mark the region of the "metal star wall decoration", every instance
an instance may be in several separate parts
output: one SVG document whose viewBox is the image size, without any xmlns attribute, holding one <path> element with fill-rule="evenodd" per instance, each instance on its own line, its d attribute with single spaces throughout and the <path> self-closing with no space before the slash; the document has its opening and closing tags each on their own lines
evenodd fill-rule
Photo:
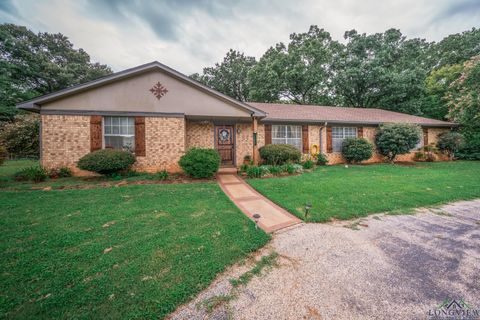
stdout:
<svg viewBox="0 0 480 320">
<path fill-rule="evenodd" d="M 168 91 L 160 82 L 157 82 L 150 90 L 157 98 L 158 99 L 162 98 Z"/>
</svg>

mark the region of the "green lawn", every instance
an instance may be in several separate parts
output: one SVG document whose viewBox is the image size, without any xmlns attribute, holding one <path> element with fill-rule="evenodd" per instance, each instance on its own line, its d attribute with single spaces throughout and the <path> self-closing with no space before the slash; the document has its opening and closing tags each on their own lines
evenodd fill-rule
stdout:
<svg viewBox="0 0 480 320">
<path fill-rule="evenodd" d="M 348 219 L 386 211 L 406 211 L 415 207 L 430 206 L 458 200 L 480 197 L 480 162 L 462 162 L 417 163 L 413 166 L 406 166 L 385 164 L 345 167 L 341 165 L 320 167 L 313 172 L 297 176 L 268 179 L 253 179 L 247 181 L 257 190 L 298 217 L 304 219 L 304 207 L 307 202 L 313 204 L 307 221 L 321 222 L 328 221 L 332 218 L 341 219 Z"/>
<path fill-rule="evenodd" d="M 93 177 L 74 177 L 51 179 L 38 183 L 27 181 L 20 182 L 13 179 L 13 174 L 18 171 L 26 167 L 35 166 L 39 165 L 38 161 L 34 160 L 13 160 L 11 161 L 6 161 L 5 165 L 0 166 L 0 190 L 24 190 L 41 189 L 48 187 L 54 189 L 90 188 L 91 187 L 105 186 L 117 184 L 121 181 L 124 182 L 133 183 L 141 181 L 145 182 L 158 183 L 155 179 L 155 174 L 130 172 L 128 174 L 114 177 L 99 176 Z M 172 174 L 170 178 L 178 177 L 178 175 Z"/>
<path fill-rule="evenodd" d="M 0 312 L 3 318 L 37 319 L 60 318 L 102 319 L 107 318 L 162 318 L 208 285 L 226 267 L 262 246 L 269 240 L 269 236 L 259 230 L 232 204 L 215 183 L 206 183 L 159 185 L 138 185 L 80 190 L 0 190 Z M 0 176 L 7 179 L 14 171 L 11 165 L 0 167 Z"/>
</svg>

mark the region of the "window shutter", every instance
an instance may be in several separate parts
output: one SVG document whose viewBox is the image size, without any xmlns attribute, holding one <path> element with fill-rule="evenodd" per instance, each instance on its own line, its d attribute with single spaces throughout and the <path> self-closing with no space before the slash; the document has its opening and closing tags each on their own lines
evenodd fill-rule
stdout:
<svg viewBox="0 0 480 320">
<path fill-rule="evenodd" d="M 95 115 L 90 117 L 90 149 L 91 152 L 102 149 L 102 116 Z"/>
<path fill-rule="evenodd" d="M 302 125 L 302 142 L 303 152 L 304 154 L 308 154 L 309 152 L 309 144 L 308 125 Z"/>
<path fill-rule="evenodd" d="M 363 127 L 358 127 L 357 130 L 357 137 L 359 138 L 363 138 Z"/>
<path fill-rule="evenodd" d="M 428 141 L 428 128 L 423 128 L 423 132 L 424 146 L 427 146 L 429 142 Z"/>
<path fill-rule="evenodd" d="M 145 117 L 135 117 L 135 152 L 136 156 L 146 156 L 146 151 L 145 130 Z"/>
<path fill-rule="evenodd" d="M 272 144 L 272 125 L 270 124 L 266 124 L 264 125 L 265 135 L 265 145 Z"/>
<path fill-rule="evenodd" d="M 328 126 L 327 129 L 327 138 L 326 136 L 327 144 L 327 153 L 331 153 L 333 152 L 332 141 L 332 127 Z"/>
</svg>

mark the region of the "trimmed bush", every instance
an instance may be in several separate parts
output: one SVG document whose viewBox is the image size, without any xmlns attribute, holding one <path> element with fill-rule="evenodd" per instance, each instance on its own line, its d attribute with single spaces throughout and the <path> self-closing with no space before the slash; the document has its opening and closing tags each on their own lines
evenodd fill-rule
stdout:
<svg viewBox="0 0 480 320">
<path fill-rule="evenodd" d="M 362 161 L 367 160 L 371 158 L 373 154 L 373 146 L 370 142 L 363 138 L 347 138 L 343 141 L 342 148 L 342 155 L 348 163 L 358 163 Z"/>
<path fill-rule="evenodd" d="M 328 159 L 327 158 L 323 153 L 319 153 L 316 157 L 317 157 L 317 165 L 326 165 L 328 163 Z"/>
<path fill-rule="evenodd" d="M 90 171 L 96 172 L 96 173 L 108 175 L 120 172 L 128 169 L 136 162 L 135 156 L 131 153 L 127 151 L 111 149 L 103 149 L 101 150 L 95 151 L 86 155 L 79 160 L 77 165 L 80 169 Z"/>
<path fill-rule="evenodd" d="M 43 168 L 39 166 L 31 166 L 33 167 L 28 167 L 23 169 L 19 171 L 14 174 L 14 179 L 18 181 L 32 181 L 37 183 L 40 182 L 44 181 L 47 179 L 48 175 L 47 171 Z"/>
<path fill-rule="evenodd" d="M 314 166 L 314 162 L 311 160 L 310 159 L 306 160 L 306 161 L 302 163 L 303 169 L 312 169 Z"/>
<path fill-rule="evenodd" d="M 269 165 L 281 165 L 290 162 L 299 162 L 301 158 L 301 153 L 298 149 L 291 145 L 283 144 L 271 144 L 264 146 L 259 149 L 260 155 L 264 162 Z"/>
<path fill-rule="evenodd" d="M 220 164 L 221 159 L 219 153 L 213 149 L 191 148 L 180 158 L 179 163 L 180 166 L 186 174 L 194 178 L 210 178 L 218 171 Z"/>
<path fill-rule="evenodd" d="M 397 155 L 409 153 L 418 143 L 422 136 L 422 130 L 418 125 L 402 123 L 391 123 L 382 125 L 381 125 L 375 136 L 375 142 L 378 153 L 386 157 L 390 162 L 394 161 Z"/>
<path fill-rule="evenodd" d="M 437 144 L 438 149 L 448 155 L 451 160 L 455 157 L 455 155 L 463 144 L 464 142 L 464 138 L 462 134 L 457 132 L 445 132 L 438 136 Z"/>
</svg>

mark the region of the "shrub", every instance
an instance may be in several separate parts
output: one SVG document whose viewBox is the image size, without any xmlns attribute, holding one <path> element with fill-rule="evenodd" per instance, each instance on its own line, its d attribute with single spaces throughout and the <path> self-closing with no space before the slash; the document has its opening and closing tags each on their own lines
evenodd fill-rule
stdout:
<svg viewBox="0 0 480 320">
<path fill-rule="evenodd" d="M 161 170 L 154 174 L 154 179 L 157 180 L 164 181 L 168 179 L 169 175 L 169 173 L 165 170 Z"/>
<path fill-rule="evenodd" d="M 453 159 L 455 155 L 458 151 L 464 142 L 464 138 L 462 134 L 457 132 L 449 132 L 451 131 L 440 134 L 438 137 L 437 144 L 436 144 L 439 150 L 440 150 L 448 155 L 450 159 Z"/>
<path fill-rule="evenodd" d="M 28 167 L 23 169 L 19 171 L 14 174 L 14 179 L 18 181 L 32 181 L 38 183 L 46 180 L 48 176 L 47 171 L 43 168 L 39 166 L 31 166 L 33 167 Z"/>
<path fill-rule="evenodd" d="M 303 171 L 303 166 L 299 164 L 291 164 L 289 165 L 293 168 L 293 172 L 296 173 L 302 173 Z"/>
<path fill-rule="evenodd" d="M 62 167 L 57 169 L 58 168 L 51 169 L 48 173 L 49 177 L 52 179 L 60 178 L 71 177 L 72 175 L 71 169 L 67 167 Z"/>
<path fill-rule="evenodd" d="M 194 178 L 210 178 L 218 171 L 220 164 L 221 159 L 219 154 L 215 149 L 210 149 L 192 148 L 187 151 L 186 154 L 181 157 L 179 161 L 179 164 L 186 174 Z"/>
<path fill-rule="evenodd" d="M 317 165 L 326 165 L 328 163 L 328 159 L 327 158 L 323 153 L 319 153 L 317 156 Z"/>
<path fill-rule="evenodd" d="M 88 154 L 81 158 L 78 162 L 78 167 L 83 170 L 91 171 L 103 174 L 109 175 L 117 173 L 126 170 L 132 166 L 135 162 L 135 156 L 131 153 L 127 151 L 111 149 L 104 149 L 95 151 Z"/>
<path fill-rule="evenodd" d="M 373 154 L 373 146 L 370 142 L 363 138 L 348 138 L 343 141 L 342 148 L 342 155 L 348 163 L 358 163 L 362 161 L 367 160 L 371 158 Z"/>
<path fill-rule="evenodd" d="M 284 170 L 281 166 L 269 166 L 268 171 L 273 175 L 278 175 L 285 171 Z"/>
<path fill-rule="evenodd" d="M 245 164 L 242 164 L 239 169 L 241 173 L 242 172 L 246 172 L 247 168 L 248 170 L 249 165 Z"/>
<path fill-rule="evenodd" d="M 433 153 L 429 152 L 419 151 L 415 153 L 413 159 L 414 161 L 425 162 L 431 162 L 435 161 L 435 157 L 434 157 Z"/>
<path fill-rule="evenodd" d="M 393 124 L 387 124 L 381 125 L 375 136 L 375 141 L 378 152 L 387 158 L 390 162 L 394 161 L 397 155 L 409 153 L 417 144 L 420 141 L 422 134 L 421 128 L 417 125 L 398 123 Z"/>
<path fill-rule="evenodd" d="M 70 168 L 66 167 L 61 167 L 59 170 L 59 174 L 58 174 L 60 178 L 64 178 L 73 176 L 72 175 L 72 172 Z"/>
<path fill-rule="evenodd" d="M 480 133 L 475 134 L 469 135 L 465 137 L 465 143 L 459 148 L 457 155 L 456 153 L 457 158 L 467 160 L 480 160 Z"/>
<path fill-rule="evenodd" d="M 259 149 L 261 158 L 263 159 L 266 164 L 273 165 L 279 165 L 284 164 L 288 162 L 296 162 L 300 161 L 301 157 L 301 153 L 298 149 L 291 145 L 283 144 L 270 144 L 265 146 L 264 146 Z"/>
<path fill-rule="evenodd" d="M 2 165 L 7 158 L 7 154 L 8 156 L 6 149 L 3 145 L 0 145 L 0 165 Z"/>
<path fill-rule="evenodd" d="M 259 178 L 269 173 L 268 169 L 264 166 L 249 166 L 246 171 L 248 177 L 251 178 Z"/>
<path fill-rule="evenodd" d="M 39 154 L 39 135 L 40 121 L 38 115 L 20 115 L 15 117 L 14 121 L 3 126 L 0 132 L 0 144 L 4 145 L 6 150 L 11 156 L 19 158 L 38 158 Z"/>
<path fill-rule="evenodd" d="M 426 154 L 424 152 L 418 151 L 419 152 L 415 152 L 413 159 L 415 161 L 425 161 L 426 159 Z"/>
<path fill-rule="evenodd" d="M 312 169 L 314 166 L 314 162 L 310 159 L 306 160 L 305 163 L 304 161 L 302 165 L 303 169 Z"/>
<path fill-rule="evenodd" d="M 287 174 L 291 174 L 295 173 L 295 169 L 293 165 L 294 164 L 286 164 L 282 166 L 282 169 L 283 171 L 289 173 Z"/>
</svg>

